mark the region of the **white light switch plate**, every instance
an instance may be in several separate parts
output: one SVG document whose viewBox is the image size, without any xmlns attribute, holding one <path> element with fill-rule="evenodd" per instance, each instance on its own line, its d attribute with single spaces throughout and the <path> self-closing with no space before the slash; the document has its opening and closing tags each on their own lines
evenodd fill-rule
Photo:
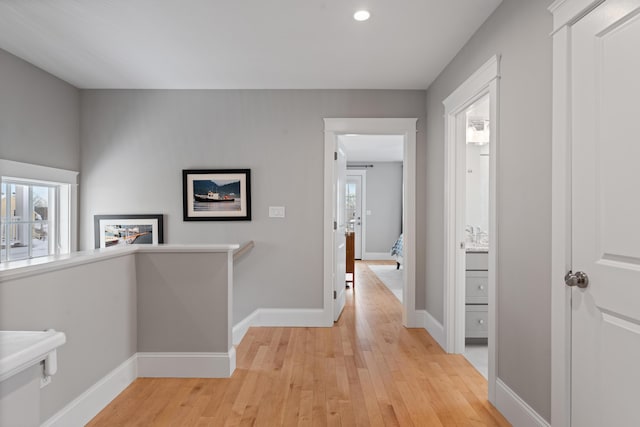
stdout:
<svg viewBox="0 0 640 427">
<path fill-rule="evenodd" d="M 285 216 L 285 207 L 283 206 L 279 206 L 275 207 L 270 205 L 269 210 L 269 217 L 276 218 L 284 218 Z"/>
<path fill-rule="evenodd" d="M 366 210 L 366 215 L 372 215 L 372 211 L 370 210 Z"/>
</svg>

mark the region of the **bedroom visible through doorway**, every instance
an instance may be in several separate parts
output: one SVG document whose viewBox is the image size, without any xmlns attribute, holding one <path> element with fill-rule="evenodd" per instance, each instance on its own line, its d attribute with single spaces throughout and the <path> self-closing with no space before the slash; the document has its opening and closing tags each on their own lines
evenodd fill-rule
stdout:
<svg viewBox="0 0 640 427">
<path fill-rule="evenodd" d="M 415 200 L 416 174 L 415 165 L 416 139 L 416 119 L 325 119 L 325 289 L 330 289 L 333 300 L 330 313 L 325 303 L 325 312 L 336 320 L 344 307 L 346 275 L 337 269 L 343 262 L 339 255 L 340 241 L 346 241 L 347 228 L 366 225 L 361 233 L 363 238 L 361 256 L 363 260 L 387 260 L 392 262 L 391 249 L 403 232 L 403 251 L 401 260 L 403 281 L 403 324 L 408 327 L 420 326 L 416 315 L 415 304 Z M 355 170 L 366 171 L 365 204 L 358 215 L 356 209 L 337 213 L 336 208 L 339 204 L 336 195 L 346 193 L 345 189 L 336 187 L 341 172 L 337 170 L 340 162 L 334 160 L 339 149 L 345 151 L 349 169 L 344 172 Z M 374 146 L 390 140 L 396 141 L 399 154 L 397 158 L 390 158 L 383 149 L 380 157 L 358 157 L 358 152 L 367 154 Z M 354 153 L 349 140 L 358 147 Z M 357 277 L 355 277 L 355 291 L 357 293 Z M 387 178 L 394 175 L 398 180 Z"/>
</svg>

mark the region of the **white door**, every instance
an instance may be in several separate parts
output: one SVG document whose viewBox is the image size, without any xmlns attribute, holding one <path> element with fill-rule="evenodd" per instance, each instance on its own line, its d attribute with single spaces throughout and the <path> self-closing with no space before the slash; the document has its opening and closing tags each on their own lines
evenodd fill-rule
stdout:
<svg viewBox="0 0 640 427">
<path fill-rule="evenodd" d="M 343 142 L 336 141 L 336 150 L 334 174 L 334 225 L 333 239 L 334 245 L 334 256 L 336 257 L 334 261 L 335 270 L 334 279 L 334 321 L 337 321 L 344 308 L 345 303 L 346 273 L 346 240 L 345 236 L 346 230 L 345 194 L 346 186 L 346 156 Z"/>
<path fill-rule="evenodd" d="M 640 127 L 640 0 L 607 0 L 573 26 L 571 67 L 572 71 L 572 267 L 573 273 L 584 272 L 588 277 L 588 285 L 582 289 L 577 286 L 572 288 L 571 412 L 572 426 L 640 426 Z M 579 277 L 568 278 L 568 284 L 576 285 Z"/>
<path fill-rule="evenodd" d="M 346 214 L 349 228 L 356 233 L 354 242 L 355 250 L 355 259 L 359 260 L 362 259 L 363 239 L 363 219 L 362 215 L 363 209 L 363 193 L 363 178 L 362 174 L 352 175 L 350 171 L 347 176 L 346 201 Z"/>
</svg>

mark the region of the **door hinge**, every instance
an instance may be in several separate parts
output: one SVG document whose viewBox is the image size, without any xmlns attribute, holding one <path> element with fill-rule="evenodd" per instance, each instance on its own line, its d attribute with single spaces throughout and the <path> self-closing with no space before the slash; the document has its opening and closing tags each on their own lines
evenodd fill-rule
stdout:
<svg viewBox="0 0 640 427">
<path fill-rule="evenodd" d="M 336 230 L 337 230 L 337 221 L 334 221 L 333 224 L 333 229 Z"/>
<path fill-rule="evenodd" d="M 338 160 L 338 153 L 336 152 L 334 152 L 334 160 Z"/>
<path fill-rule="evenodd" d="M 337 299 L 337 291 L 334 290 L 333 293 L 333 298 L 336 299 Z"/>
</svg>

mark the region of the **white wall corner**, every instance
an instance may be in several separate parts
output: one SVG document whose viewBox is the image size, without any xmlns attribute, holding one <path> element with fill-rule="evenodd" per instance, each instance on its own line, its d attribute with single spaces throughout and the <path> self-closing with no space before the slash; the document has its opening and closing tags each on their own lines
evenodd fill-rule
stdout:
<svg viewBox="0 0 640 427">
<path fill-rule="evenodd" d="M 418 322 L 431 336 L 440 346 L 444 352 L 445 346 L 445 338 L 444 329 L 443 325 L 434 318 L 428 311 L 424 310 L 416 310 L 416 315 L 418 318 Z"/>
<path fill-rule="evenodd" d="M 496 381 L 496 407 L 512 425 L 520 427 L 550 427 L 550 424 L 503 382 L 499 377 Z"/>
<path fill-rule="evenodd" d="M 137 354 L 136 353 L 88 389 L 43 423 L 40 427 L 57 427 L 82 426 L 86 424 L 93 418 L 125 389 L 138 377 L 137 366 Z"/>
<path fill-rule="evenodd" d="M 232 341 L 233 345 L 238 345 L 242 340 L 248 331 L 250 327 L 255 325 L 260 309 L 256 309 L 249 315 L 233 326 L 232 331 Z"/>
</svg>

